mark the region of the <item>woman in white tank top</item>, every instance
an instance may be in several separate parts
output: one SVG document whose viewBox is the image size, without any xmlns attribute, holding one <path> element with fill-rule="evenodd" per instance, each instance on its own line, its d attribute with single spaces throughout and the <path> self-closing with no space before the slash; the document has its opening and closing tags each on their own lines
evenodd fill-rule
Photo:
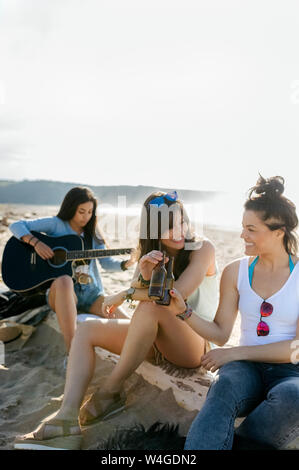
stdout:
<svg viewBox="0 0 299 470">
<path fill-rule="evenodd" d="M 219 369 L 218 374 L 208 393 L 205 404 L 193 422 L 187 437 L 185 448 L 189 450 L 202 449 L 231 449 L 233 444 L 235 417 L 247 416 L 234 434 L 237 439 L 250 439 L 267 447 L 282 448 L 299 435 L 299 265 L 297 253 L 297 242 L 294 232 L 298 224 L 295 205 L 283 195 L 284 181 L 280 176 L 266 180 L 260 177 L 244 206 L 243 229 L 241 236 L 244 240 L 246 257 L 232 262 L 223 271 L 220 288 L 220 301 L 214 322 L 207 322 L 195 315 L 188 317 L 187 322 L 199 334 L 219 346 L 223 346 L 229 339 L 238 311 L 241 315 L 241 332 L 240 345 L 232 348 L 218 348 L 210 351 L 202 357 L 202 366 L 213 372 Z M 175 292 L 178 310 L 182 308 L 180 293 Z"/>
</svg>

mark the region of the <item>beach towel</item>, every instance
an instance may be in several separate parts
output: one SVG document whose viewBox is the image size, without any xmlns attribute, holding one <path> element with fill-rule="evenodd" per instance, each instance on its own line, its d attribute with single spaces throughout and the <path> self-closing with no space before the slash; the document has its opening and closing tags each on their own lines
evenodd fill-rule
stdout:
<svg viewBox="0 0 299 470">
<path fill-rule="evenodd" d="M 32 294 L 26 296 L 16 292 L 9 290 L 0 292 L 0 320 L 6 319 L 8 318 L 17 316 L 29 310 L 35 309 L 44 305 L 46 305 L 46 298 L 44 292 L 40 292 Z"/>
</svg>

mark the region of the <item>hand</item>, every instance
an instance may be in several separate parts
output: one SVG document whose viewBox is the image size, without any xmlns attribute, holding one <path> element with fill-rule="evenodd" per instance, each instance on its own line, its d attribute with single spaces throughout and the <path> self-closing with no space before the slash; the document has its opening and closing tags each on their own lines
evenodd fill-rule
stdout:
<svg viewBox="0 0 299 470">
<path fill-rule="evenodd" d="M 105 318 L 115 318 L 115 314 L 114 312 L 117 307 L 121 305 L 124 301 L 124 295 L 123 291 L 118 293 L 106 296 L 104 298 L 102 305 L 102 313 Z"/>
<path fill-rule="evenodd" d="M 177 289 L 173 288 L 170 290 L 171 302 L 169 306 L 169 309 L 176 315 L 183 313 L 186 309 L 186 305 L 184 300 L 181 294 Z"/>
<path fill-rule="evenodd" d="M 201 357 L 201 365 L 207 370 L 214 372 L 222 366 L 227 363 L 236 360 L 234 353 L 236 348 L 218 348 L 210 351 Z"/>
<path fill-rule="evenodd" d="M 45 260 L 50 259 L 54 256 L 54 253 L 51 248 L 47 245 L 40 241 L 39 242 L 35 241 L 32 244 L 36 252 L 41 258 Z"/>
<path fill-rule="evenodd" d="M 153 250 L 140 258 L 139 263 L 139 269 L 144 280 L 150 280 L 152 272 L 152 271 L 157 264 L 163 259 L 163 253 L 159 251 L 155 250 Z M 165 259 L 165 263 L 167 263 L 169 259 L 167 256 Z"/>
<path fill-rule="evenodd" d="M 125 266 L 127 269 L 131 266 L 135 264 L 137 261 L 137 250 L 135 249 L 133 249 L 131 253 L 131 254 L 130 258 L 126 261 Z"/>
</svg>

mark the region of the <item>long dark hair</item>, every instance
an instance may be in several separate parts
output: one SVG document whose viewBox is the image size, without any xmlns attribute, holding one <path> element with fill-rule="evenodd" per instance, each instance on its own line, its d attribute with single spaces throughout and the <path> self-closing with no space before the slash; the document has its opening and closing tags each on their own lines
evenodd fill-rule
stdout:
<svg viewBox="0 0 299 470">
<path fill-rule="evenodd" d="M 259 175 L 256 185 L 250 189 L 248 198 L 244 205 L 244 209 L 258 212 L 261 219 L 271 231 L 279 229 L 284 230 L 284 235 L 283 242 L 286 253 L 295 255 L 298 250 L 298 239 L 295 231 L 298 225 L 298 218 L 296 212 L 296 208 L 295 204 L 283 195 L 284 189 L 284 178 L 280 176 L 276 176 L 266 179 Z"/>
<path fill-rule="evenodd" d="M 163 224 L 165 227 L 165 220 L 162 220 L 163 215 L 166 216 L 164 211 L 157 208 L 158 216 L 155 220 L 151 220 L 150 201 L 157 197 L 163 196 L 167 193 L 158 191 L 151 194 L 145 201 L 142 207 L 140 227 L 140 234 L 138 250 L 139 259 L 147 253 L 153 250 L 159 250 L 161 244 L 163 250 L 163 238 L 161 241 L 161 235 Z M 177 254 L 174 261 L 174 276 L 176 280 L 189 264 L 191 251 L 183 247 Z M 185 240 L 186 243 L 196 242 L 195 235 L 192 234 L 188 216 L 185 210 L 182 202 L 178 199 L 175 201 L 170 201 L 165 198 L 165 203 L 168 207 L 176 205 L 173 209 L 175 210 L 179 210 L 183 221 L 186 222 L 188 228 Z M 172 230 L 174 221 L 174 213 L 171 209 L 167 214 L 169 218 L 168 228 Z M 153 224 L 158 222 L 156 229 L 157 236 L 152 238 L 151 234 L 153 233 Z M 165 250 L 167 252 L 166 247 Z"/>
<path fill-rule="evenodd" d="M 98 203 L 96 198 L 93 193 L 88 187 L 79 186 L 71 189 L 65 196 L 58 212 L 57 217 L 64 221 L 70 221 L 74 216 L 76 212 L 79 205 L 88 202 L 93 202 L 93 207 L 92 216 L 91 218 L 84 228 L 84 233 L 90 236 L 100 243 L 105 243 L 104 239 L 102 235 L 101 231 L 97 225 L 97 207 Z"/>
</svg>

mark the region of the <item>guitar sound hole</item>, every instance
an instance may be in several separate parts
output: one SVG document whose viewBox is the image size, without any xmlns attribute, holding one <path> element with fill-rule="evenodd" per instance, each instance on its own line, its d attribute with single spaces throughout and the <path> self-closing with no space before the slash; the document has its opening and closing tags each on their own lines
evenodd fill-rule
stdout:
<svg viewBox="0 0 299 470">
<path fill-rule="evenodd" d="M 54 256 L 50 261 L 52 265 L 57 266 L 64 264 L 66 261 L 66 251 L 62 249 L 55 249 L 54 252 Z"/>
</svg>

